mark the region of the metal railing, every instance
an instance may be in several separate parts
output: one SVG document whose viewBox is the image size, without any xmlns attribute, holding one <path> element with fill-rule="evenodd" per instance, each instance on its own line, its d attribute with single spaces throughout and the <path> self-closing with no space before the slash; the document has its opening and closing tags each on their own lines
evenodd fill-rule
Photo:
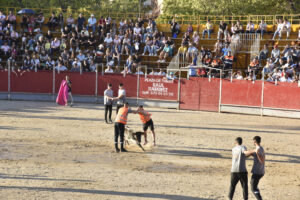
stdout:
<svg viewBox="0 0 300 200">
<path fill-rule="evenodd" d="M 289 20 L 291 24 L 300 24 L 300 14 L 294 14 L 272 15 L 234 15 L 230 16 L 230 15 L 226 16 L 208 15 L 168 15 L 162 14 L 157 20 L 157 22 L 163 24 L 168 24 L 174 17 L 178 23 L 182 24 L 186 24 L 201 25 L 206 24 L 207 20 L 210 19 L 210 20 L 213 24 L 217 24 L 221 21 L 228 23 L 240 21 L 244 25 L 251 20 L 255 24 L 259 24 L 261 20 L 264 20 L 267 24 L 272 25 L 276 24 L 277 19 L 284 18 L 288 19 Z"/>
</svg>

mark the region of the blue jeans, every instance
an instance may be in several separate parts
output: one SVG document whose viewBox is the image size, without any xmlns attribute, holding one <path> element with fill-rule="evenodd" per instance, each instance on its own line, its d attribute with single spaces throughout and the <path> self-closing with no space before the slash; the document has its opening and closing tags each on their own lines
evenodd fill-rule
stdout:
<svg viewBox="0 0 300 200">
<path fill-rule="evenodd" d="M 274 40 L 276 36 L 279 35 L 280 37 L 280 31 L 278 30 L 276 30 L 273 36 L 273 38 Z"/>
<path fill-rule="evenodd" d="M 205 38 L 205 34 L 207 33 L 208 34 L 208 38 L 212 38 L 210 36 L 213 31 L 212 30 L 208 30 L 207 29 L 203 30 L 203 32 L 202 37 Z"/>
<path fill-rule="evenodd" d="M 88 24 L 86 28 L 89 32 L 89 28 L 92 27 L 93 34 L 94 32 L 95 34 L 96 25 L 95 24 L 91 26 Z"/>
<path fill-rule="evenodd" d="M 154 53 L 153 52 L 153 48 L 152 50 L 151 46 L 147 45 L 144 47 L 144 54 L 145 54 L 147 50 L 149 53 L 150 54 Z"/>
</svg>

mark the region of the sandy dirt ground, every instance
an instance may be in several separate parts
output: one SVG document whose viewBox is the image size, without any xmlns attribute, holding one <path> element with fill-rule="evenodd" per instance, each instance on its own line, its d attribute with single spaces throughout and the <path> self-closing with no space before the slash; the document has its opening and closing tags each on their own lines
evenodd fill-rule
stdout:
<svg viewBox="0 0 300 200">
<path fill-rule="evenodd" d="M 146 152 L 142 151 L 134 145 L 128 147 L 129 153 L 115 153 L 113 149 L 113 125 L 106 125 L 103 120 L 103 106 L 92 104 L 78 104 L 73 107 L 60 107 L 48 102 L 0 101 L 0 199 L 58 199 L 137 200 L 151 199 L 156 200 L 204 200 L 227 199 L 230 180 L 231 156 L 231 149 L 237 136 L 243 137 L 245 145 L 249 148 L 253 148 L 252 138 L 256 135 L 262 136 L 262 144 L 266 152 L 266 173 L 259 185 L 263 198 L 267 200 L 300 200 L 300 120 L 242 115 L 170 110 L 166 109 L 149 108 L 156 126 L 158 147 L 153 147 L 152 143 L 145 146 Z M 137 115 L 130 114 L 129 119 L 129 126 L 137 131 L 142 130 L 141 124 Z M 243 199 L 240 183 L 237 187 L 234 199 Z M 247 165 L 249 180 L 253 160 L 249 158 Z M 249 200 L 255 199 L 251 191 L 249 183 Z M 151 134 L 148 140 L 152 142 Z"/>
</svg>

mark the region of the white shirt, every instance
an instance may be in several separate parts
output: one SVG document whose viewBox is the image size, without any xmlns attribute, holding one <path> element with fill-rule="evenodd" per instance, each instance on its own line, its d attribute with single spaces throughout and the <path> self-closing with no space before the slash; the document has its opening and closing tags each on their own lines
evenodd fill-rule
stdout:
<svg viewBox="0 0 300 200">
<path fill-rule="evenodd" d="M 283 23 L 279 23 L 277 27 L 277 31 L 283 30 L 281 29 L 285 26 L 284 25 Z"/>
<path fill-rule="evenodd" d="M 136 71 L 138 72 L 134 73 L 138 75 L 139 74 L 140 75 L 144 75 L 143 71 Z"/>
<path fill-rule="evenodd" d="M 91 25 L 93 25 L 97 23 L 97 21 L 95 17 L 92 18 L 91 16 L 88 20 L 88 24 Z"/>
<path fill-rule="evenodd" d="M 108 37 L 110 38 L 106 37 L 104 41 L 106 43 L 111 44 L 113 41 L 112 37 Z"/>
<path fill-rule="evenodd" d="M 292 28 L 291 27 L 291 26 L 290 22 L 287 22 L 283 25 L 288 29 Z"/>
<path fill-rule="evenodd" d="M 113 69 L 111 69 L 107 68 L 105 71 L 105 73 L 114 73 Z"/>
<path fill-rule="evenodd" d="M 134 34 L 135 34 L 139 35 L 141 32 L 141 28 L 139 27 L 134 27 L 133 31 L 134 29 Z"/>
<path fill-rule="evenodd" d="M 157 76 L 158 74 L 158 72 L 150 72 L 149 76 L 150 75 L 154 75 Z"/>
<path fill-rule="evenodd" d="M 63 65 L 55 67 L 56 70 L 59 71 L 67 71 L 68 69 L 64 66 Z"/>
<path fill-rule="evenodd" d="M 158 72 L 158 75 L 161 76 L 165 76 L 167 74 L 164 72 Z"/>
<path fill-rule="evenodd" d="M 0 48 L 5 52 L 6 52 L 10 50 L 10 47 L 8 45 L 4 45 Z"/>
</svg>

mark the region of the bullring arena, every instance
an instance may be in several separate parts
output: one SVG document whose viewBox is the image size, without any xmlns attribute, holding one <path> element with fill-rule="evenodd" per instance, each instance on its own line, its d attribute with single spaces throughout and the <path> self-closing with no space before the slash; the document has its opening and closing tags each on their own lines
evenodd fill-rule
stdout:
<svg viewBox="0 0 300 200">
<path fill-rule="evenodd" d="M 1 172 L 0 199 L 105 199 L 132 200 L 136 199 L 199 200 L 227 199 L 230 180 L 231 156 L 231 149 L 234 145 L 234 139 L 238 136 L 243 137 L 245 145 L 249 148 L 253 147 L 252 138 L 256 135 L 262 136 L 262 143 L 266 152 L 266 174 L 260 184 L 260 189 L 264 199 L 273 200 L 297 200 L 300 196 L 300 175 L 299 171 L 300 159 L 299 147 L 300 135 L 298 119 L 290 119 L 206 112 L 180 111 L 169 109 L 148 108 L 156 125 L 157 139 L 157 147 L 147 144 L 145 153 L 133 145 L 128 147 L 129 153 L 115 153 L 113 146 L 113 125 L 104 123 L 103 118 L 104 113 L 102 105 L 77 103 L 74 107 L 60 107 L 50 102 L 0 101 L 0 168 Z M 136 115 L 129 114 L 129 126 L 136 130 L 141 130 L 140 121 Z M 242 191 L 239 185 L 236 190 L 235 199 L 242 199 Z M 249 173 L 252 165 L 252 159 L 247 159 L 247 168 Z M 255 200 L 254 196 L 249 193 L 249 200 Z M 150 144 L 152 139 L 149 134 Z"/>
</svg>

